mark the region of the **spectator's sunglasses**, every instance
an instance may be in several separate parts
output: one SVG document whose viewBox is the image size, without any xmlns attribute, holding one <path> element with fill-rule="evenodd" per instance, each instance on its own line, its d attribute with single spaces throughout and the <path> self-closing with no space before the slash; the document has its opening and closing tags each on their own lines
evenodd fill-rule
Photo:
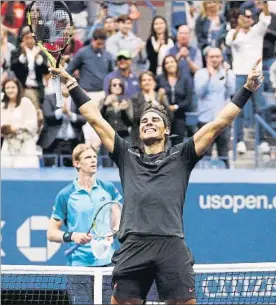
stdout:
<svg viewBox="0 0 276 305">
<path fill-rule="evenodd" d="M 253 19 L 253 15 L 244 15 L 244 17 L 246 17 L 248 19 Z"/>
<path fill-rule="evenodd" d="M 122 83 L 112 83 L 111 86 L 114 87 L 118 87 L 122 88 L 123 87 Z"/>
</svg>

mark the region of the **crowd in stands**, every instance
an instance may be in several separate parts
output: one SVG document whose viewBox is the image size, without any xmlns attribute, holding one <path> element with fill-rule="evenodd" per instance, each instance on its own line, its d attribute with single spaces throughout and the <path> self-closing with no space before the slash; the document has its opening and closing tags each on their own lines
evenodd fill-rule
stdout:
<svg viewBox="0 0 276 305">
<path fill-rule="evenodd" d="M 244 128 L 252 126 L 253 114 L 258 112 L 265 105 L 264 92 L 270 92 L 276 96 L 276 4 L 271 1 L 185 1 L 185 10 L 182 15 L 176 14 L 172 16 L 172 28 L 168 28 L 166 18 L 158 15 L 152 18 L 148 39 L 144 40 L 136 34 L 135 28 L 141 18 L 136 2 L 111 0 L 100 3 L 93 1 L 66 1 L 73 15 L 75 30 L 75 34 L 62 59 L 62 63 L 70 73 L 78 79 L 80 85 L 98 106 L 102 114 L 120 136 L 140 146 L 138 132 L 141 109 L 145 102 L 160 103 L 167 109 L 172 123 L 171 142 L 176 144 L 193 135 L 196 130 L 212 120 L 241 86 L 245 83 L 247 74 L 257 59 L 261 56 L 265 79 L 263 86 L 253 94 L 252 100 L 245 108 L 237 120 L 237 151 L 243 155 L 247 150 L 244 140 Z M 56 105 L 56 97 L 48 70 L 49 64 L 46 57 L 36 45 L 25 19 L 25 10 L 31 1 L 1 1 L 1 100 L 2 117 L 1 122 L 1 166 L 11 168 L 49 166 L 73 166 L 70 156 L 74 147 L 80 143 L 90 143 L 99 150 L 101 156 L 107 155 L 94 131 L 80 114 L 72 102 L 67 87 L 61 86 L 65 105 L 59 109 Z M 229 165 L 230 127 L 220 135 L 215 142 L 218 153 L 228 169 Z M 261 153 L 270 153 L 270 147 L 266 141 L 265 132 L 261 131 Z M 187 115 L 196 112 L 198 121 L 196 125 L 187 123 Z M 112 162 L 107 158 L 103 158 L 102 166 L 112 166 Z M 205 155 L 212 156 L 212 146 Z"/>
</svg>

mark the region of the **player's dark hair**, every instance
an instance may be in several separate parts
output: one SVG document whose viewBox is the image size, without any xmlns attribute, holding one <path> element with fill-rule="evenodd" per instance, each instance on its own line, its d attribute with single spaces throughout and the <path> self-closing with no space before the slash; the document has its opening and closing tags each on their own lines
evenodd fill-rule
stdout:
<svg viewBox="0 0 276 305">
<path fill-rule="evenodd" d="M 171 124 L 169 116 L 167 111 L 163 105 L 160 105 L 157 101 L 153 102 L 149 101 L 151 102 L 146 102 L 143 107 L 142 110 L 140 118 L 141 121 L 141 119 L 146 113 L 151 111 L 156 113 L 161 116 L 164 122 L 165 127 L 169 127 L 167 128 L 171 129 Z"/>
</svg>

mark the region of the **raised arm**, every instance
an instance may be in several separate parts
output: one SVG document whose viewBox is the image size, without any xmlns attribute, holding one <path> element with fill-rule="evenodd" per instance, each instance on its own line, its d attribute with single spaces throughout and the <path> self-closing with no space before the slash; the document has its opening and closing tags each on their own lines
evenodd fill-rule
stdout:
<svg viewBox="0 0 276 305">
<path fill-rule="evenodd" d="M 97 133 L 103 144 L 108 151 L 112 153 L 114 149 L 115 136 L 115 132 L 108 122 L 103 118 L 99 109 L 96 103 L 92 101 L 89 97 L 79 86 L 76 80 L 71 76 L 62 68 L 50 68 L 49 70 L 53 73 L 59 74 L 66 82 L 66 86 L 68 87 L 70 95 L 76 106 L 84 117 Z"/>
<path fill-rule="evenodd" d="M 261 60 L 260 58 L 254 66 L 251 72 L 249 73 L 246 84 L 239 91 L 234 97 L 232 101 L 225 106 L 218 115 L 216 119 L 209 123 L 203 126 L 193 137 L 195 145 L 196 154 L 199 156 L 203 155 L 204 153 L 212 143 L 215 139 L 226 127 L 230 125 L 239 114 L 253 92 L 257 90 L 260 86 L 263 80 L 263 76 L 262 72 L 257 70 L 257 67 Z"/>
</svg>

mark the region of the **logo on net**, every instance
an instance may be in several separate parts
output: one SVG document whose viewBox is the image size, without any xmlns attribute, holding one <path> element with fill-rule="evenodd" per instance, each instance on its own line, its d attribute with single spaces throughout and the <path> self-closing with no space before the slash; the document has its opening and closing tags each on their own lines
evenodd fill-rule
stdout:
<svg viewBox="0 0 276 305">
<path fill-rule="evenodd" d="M 276 210 L 276 196 L 271 200 L 265 195 L 219 195 L 213 194 L 215 195 L 199 195 L 199 205 L 201 209 L 206 210 L 215 210 L 220 209 L 229 210 L 233 212 L 233 213 L 237 213 L 242 210 Z"/>
</svg>

